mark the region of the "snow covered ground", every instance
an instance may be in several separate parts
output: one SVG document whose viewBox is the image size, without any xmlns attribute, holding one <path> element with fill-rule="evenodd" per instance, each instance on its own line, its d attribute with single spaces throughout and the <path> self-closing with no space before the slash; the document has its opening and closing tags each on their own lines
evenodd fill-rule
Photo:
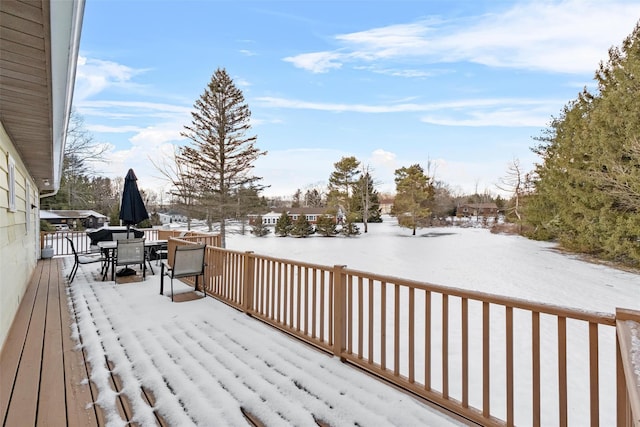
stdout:
<svg viewBox="0 0 640 427">
<path fill-rule="evenodd" d="M 227 235 L 227 248 L 237 250 L 251 250 L 260 254 L 327 265 L 343 264 L 353 269 L 406 278 L 441 285 L 478 291 L 594 311 L 613 313 L 616 307 L 640 309 L 640 275 L 582 261 L 578 256 L 558 252 L 554 243 L 533 241 L 519 236 L 492 234 L 487 229 L 450 227 L 418 229 L 415 237 L 411 235 L 411 230 L 399 227 L 394 218 L 386 217 L 383 223 L 369 224 L 369 232 L 355 237 L 339 237 L 327 238 L 316 236 L 306 238 L 276 237 L 273 233 L 261 238 L 250 235 Z"/>
<path fill-rule="evenodd" d="M 315 425 L 314 416 L 334 426 L 357 425 L 447 426 L 457 424 L 439 412 L 360 372 L 210 298 L 182 303 L 171 303 L 170 299 L 159 295 L 159 275 L 149 276 L 145 282 L 119 285 L 94 280 L 96 265 L 83 266 L 70 290 L 71 299 L 79 317 L 78 326 L 93 366 L 93 378 L 100 390 L 99 403 L 109 410 L 111 425 L 119 425 L 107 379 L 104 354 L 115 364 L 141 425 L 153 424 L 151 410 L 140 399 L 139 389 L 142 384 L 156 395 L 158 411 L 173 425 L 247 425 L 238 407 L 243 406 L 262 419 L 268 426 Z M 355 269 L 576 308 L 611 313 L 618 307 L 640 310 L 640 275 L 584 262 L 577 257 L 555 251 L 553 244 L 532 241 L 516 236 L 494 235 L 483 229 L 463 228 L 422 229 L 416 237 L 387 217 L 383 224 L 370 224 L 369 233 L 350 238 L 289 238 L 231 235 L 227 237 L 227 248 L 326 265 L 343 264 Z M 601 379 L 601 398 L 610 400 L 614 393 L 613 382 Z M 572 387 L 588 389 L 588 377 L 573 380 Z M 530 418 L 526 413 L 517 418 L 517 425 L 530 425 Z M 582 425 L 588 413 L 585 418 L 569 417 L 570 425 Z M 601 414 L 601 425 L 607 425 L 613 414 Z M 543 364 L 554 363 L 554 356 L 543 354 Z M 611 357 L 612 351 L 608 347 L 602 357 Z M 602 340 L 601 347 L 610 346 L 610 340 Z M 68 257 L 65 268 L 70 269 L 72 261 Z"/>
</svg>

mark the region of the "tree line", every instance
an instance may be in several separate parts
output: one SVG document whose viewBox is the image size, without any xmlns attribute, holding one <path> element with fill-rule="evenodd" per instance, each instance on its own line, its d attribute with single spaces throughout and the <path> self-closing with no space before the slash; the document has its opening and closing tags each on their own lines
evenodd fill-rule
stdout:
<svg viewBox="0 0 640 427">
<path fill-rule="evenodd" d="M 609 51 L 608 60 L 600 64 L 594 75 L 598 90 L 593 93 L 586 88 L 567 104 L 542 135 L 536 138 L 538 144 L 531 148 L 542 159 L 528 179 L 530 183 L 522 191 L 524 233 L 532 238 L 557 240 L 567 249 L 634 266 L 640 265 L 640 21 L 620 47 L 612 47 Z"/>
<path fill-rule="evenodd" d="M 508 214 L 507 219 L 517 224 L 524 235 L 537 239 L 555 239 L 565 248 L 636 266 L 640 265 L 640 105 L 640 22 L 619 47 L 611 47 L 607 61 L 600 64 L 595 74 L 597 89 L 593 94 L 586 88 L 556 116 L 531 149 L 542 158 L 534 171 L 524 173 L 516 159 L 509 167 L 503 183 L 513 196 L 507 201 L 486 194 L 464 197 L 468 202 L 493 201 Z M 224 246 L 226 232 L 225 219 L 245 218 L 248 213 L 266 213 L 272 204 L 259 193 L 267 187 L 252 172 L 254 161 L 268 153 L 256 147 L 257 136 L 250 134 L 250 111 L 242 94 L 224 69 L 218 69 L 194 106 L 191 124 L 185 126 L 183 135 L 191 144 L 176 149 L 175 158 L 161 169 L 173 184 L 172 199 L 188 217 L 205 219 L 211 225 L 218 222 Z M 344 157 L 334 164 L 326 189 L 297 190 L 293 197 L 292 206 L 318 206 L 341 218 L 342 229 L 350 236 L 360 231 L 355 224 L 362 224 L 365 233 L 368 223 L 380 220 L 379 196 L 371 169 L 352 156 Z M 455 214 L 455 206 L 461 202 L 447 187 L 418 163 L 395 170 L 396 193 L 392 211 L 400 225 L 411 229 L 438 224 L 438 219 Z M 113 212 L 117 207 L 116 185 L 106 178 L 91 177 L 83 167 L 91 159 L 80 157 L 81 152 L 99 158 L 100 151 L 79 149 L 73 142 L 86 143 L 91 139 L 79 131 L 71 140 L 66 154 L 61 191 L 54 197 L 43 199 L 43 208 L 88 207 L 101 212 Z M 302 222 L 289 230 L 304 234 L 309 228 Z M 334 234 L 330 227 L 326 235 Z"/>
</svg>

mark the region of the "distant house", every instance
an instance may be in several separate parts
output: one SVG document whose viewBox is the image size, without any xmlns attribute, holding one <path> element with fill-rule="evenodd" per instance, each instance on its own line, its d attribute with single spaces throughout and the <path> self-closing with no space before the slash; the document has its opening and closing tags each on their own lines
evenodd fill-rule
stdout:
<svg viewBox="0 0 640 427">
<path fill-rule="evenodd" d="M 187 216 L 181 214 L 168 212 L 166 213 L 158 213 L 158 216 L 162 225 L 164 225 L 177 222 L 181 222 L 186 223 L 188 220 Z"/>
<path fill-rule="evenodd" d="M 494 217 L 498 215 L 498 206 L 494 203 L 477 203 L 473 204 L 465 204 L 461 205 L 456 208 L 456 217 L 471 217 L 475 216 L 490 217 Z"/>
<path fill-rule="evenodd" d="M 334 216 L 326 213 L 326 208 L 319 208 L 304 207 L 300 208 L 283 208 L 275 209 L 265 214 L 260 215 L 258 214 L 248 214 L 249 224 L 253 225 L 259 216 L 262 216 L 262 225 L 271 225 L 275 226 L 278 220 L 285 211 L 292 221 L 296 221 L 300 215 L 304 215 L 310 224 L 316 224 L 319 218 L 323 215 L 329 215 L 333 217 Z"/>
<path fill-rule="evenodd" d="M 394 196 L 383 195 L 379 197 L 379 204 L 380 210 L 382 215 L 387 215 L 391 214 L 391 211 L 395 200 Z"/>
<path fill-rule="evenodd" d="M 80 227 L 85 228 L 98 228 L 102 227 L 108 222 L 108 218 L 106 216 L 91 210 L 43 210 L 40 213 L 40 219 L 48 222 L 54 226 L 64 224 L 68 225 L 70 229 L 76 229 Z"/>
</svg>

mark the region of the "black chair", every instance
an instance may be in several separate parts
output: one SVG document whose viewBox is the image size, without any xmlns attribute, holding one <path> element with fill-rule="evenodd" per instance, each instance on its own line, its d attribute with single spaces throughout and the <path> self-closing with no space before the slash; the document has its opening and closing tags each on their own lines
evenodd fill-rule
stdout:
<svg viewBox="0 0 640 427">
<path fill-rule="evenodd" d="M 76 251 L 74 243 L 72 239 L 68 237 L 65 237 L 69 243 L 74 256 L 74 264 L 71 271 L 69 275 L 69 283 L 71 283 L 74 279 L 80 264 L 87 264 L 100 262 L 105 263 L 106 259 L 102 254 L 93 252 L 91 253 L 84 253 L 80 254 Z M 104 269 L 104 263 L 103 266 Z"/>
<path fill-rule="evenodd" d="M 206 264 L 204 260 L 205 256 L 206 244 L 188 244 L 186 245 L 180 245 L 175 247 L 172 267 L 168 264 L 167 260 L 163 260 L 161 266 L 161 275 L 160 294 L 163 295 L 164 283 L 164 278 L 165 274 L 171 277 L 171 299 L 174 300 L 173 279 L 178 278 L 195 276 L 195 292 L 198 288 L 198 280 L 199 276 L 203 275 Z M 206 292 L 203 285 L 203 289 L 201 289 L 206 297 Z"/>
</svg>

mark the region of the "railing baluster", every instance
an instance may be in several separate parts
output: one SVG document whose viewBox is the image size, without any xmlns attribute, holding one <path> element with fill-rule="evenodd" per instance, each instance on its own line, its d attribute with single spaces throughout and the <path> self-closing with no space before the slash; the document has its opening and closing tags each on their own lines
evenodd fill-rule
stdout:
<svg viewBox="0 0 640 427">
<path fill-rule="evenodd" d="M 567 384 L 567 339 L 566 318 L 559 315 L 557 319 L 558 337 L 558 369 L 559 419 L 559 426 L 564 427 L 568 426 L 568 407 Z"/>
<path fill-rule="evenodd" d="M 540 387 L 540 313 L 533 310 L 532 315 L 532 387 L 533 385 L 532 393 L 533 427 L 539 427 L 541 422 Z"/>
<path fill-rule="evenodd" d="M 469 331 L 468 308 L 468 298 L 461 298 L 461 340 L 462 362 L 461 370 L 462 390 L 462 406 L 467 409 L 469 405 L 468 399 L 469 389 L 469 377 L 468 373 L 469 369 L 468 340 Z"/>
<path fill-rule="evenodd" d="M 409 287 L 409 304 L 408 323 L 409 321 L 408 330 L 408 369 L 409 367 L 408 378 L 410 383 L 415 383 L 415 294 L 415 287 Z"/>
<path fill-rule="evenodd" d="M 319 326 L 320 332 L 319 334 L 321 343 L 325 341 L 325 275 L 323 271 L 320 271 L 320 315 L 319 321 L 320 325 Z"/>
<path fill-rule="evenodd" d="M 358 320 L 358 358 L 361 359 L 363 358 L 363 318 L 364 314 L 363 299 L 363 277 L 359 275 L 358 280 L 358 312 L 357 316 Z"/>
<path fill-rule="evenodd" d="M 483 302 L 483 320 L 482 324 L 483 332 L 483 402 L 482 415 L 486 418 L 490 417 L 490 387 L 491 383 L 490 378 L 490 304 L 487 302 Z"/>
<path fill-rule="evenodd" d="M 425 373 L 424 386 L 426 390 L 431 390 L 431 291 L 426 290 L 425 293 L 425 338 L 424 342 L 425 350 Z"/>
<path fill-rule="evenodd" d="M 445 399 L 449 399 L 449 350 L 448 346 L 449 328 L 449 308 L 448 295 L 442 294 L 442 344 L 442 394 Z"/>
<path fill-rule="evenodd" d="M 347 276 L 346 307 L 346 321 L 347 329 L 346 333 L 347 339 L 347 352 L 352 355 L 353 351 L 353 278 L 352 274 Z"/>
<path fill-rule="evenodd" d="M 334 300 L 335 286 L 335 282 L 336 278 L 333 269 L 329 274 L 329 297 L 328 301 L 329 305 L 329 320 L 328 318 L 329 326 L 328 331 L 329 337 L 328 342 L 330 346 L 333 346 L 335 342 L 334 329 L 333 325 L 335 316 L 336 316 L 335 309 L 333 302 Z"/>
<path fill-rule="evenodd" d="M 595 427 L 599 426 L 599 389 L 598 366 L 598 324 L 590 321 L 589 326 L 589 339 L 590 383 L 590 410 L 591 426 Z"/>
<path fill-rule="evenodd" d="M 505 311 L 506 339 L 506 347 L 505 351 L 506 355 L 506 418 L 507 426 L 514 426 L 514 358 L 513 319 L 513 308 L 508 306 L 507 306 Z"/>
<path fill-rule="evenodd" d="M 374 282 L 372 278 L 368 278 L 368 310 L 369 314 L 368 319 L 368 360 L 371 365 L 374 361 L 374 316 L 375 318 L 374 309 Z"/>
<path fill-rule="evenodd" d="M 318 303 L 317 298 L 317 282 L 318 274 L 321 272 L 315 268 L 311 270 L 312 274 L 312 310 L 311 314 L 312 324 L 311 329 L 312 327 L 312 337 L 317 339 L 317 307 Z"/>
<path fill-rule="evenodd" d="M 302 291 L 302 273 L 303 269 L 299 264 L 296 269 L 297 270 L 296 291 L 296 331 L 301 331 L 302 329 L 301 323 L 302 319 L 301 315 L 302 309 L 301 305 L 302 297 L 301 295 Z M 293 297 L 292 300 L 293 302 Z"/>
<path fill-rule="evenodd" d="M 400 368 L 399 370 L 400 362 L 399 352 L 400 350 L 400 288 L 398 284 L 394 284 L 394 347 L 393 351 L 394 357 L 394 375 L 398 376 L 400 373 Z"/>
<path fill-rule="evenodd" d="M 284 266 L 283 297 L 283 304 L 285 311 L 283 318 L 284 323 L 289 327 L 291 327 L 293 323 L 293 290 L 291 282 L 292 281 L 293 271 L 294 266 L 287 262 Z"/>
<path fill-rule="evenodd" d="M 380 337 L 381 341 L 380 343 L 381 353 L 380 357 L 381 357 L 380 363 L 382 371 L 386 370 L 386 314 L 387 310 L 386 305 L 386 282 L 381 282 L 381 287 L 380 316 L 380 324 L 381 330 Z"/>
</svg>

